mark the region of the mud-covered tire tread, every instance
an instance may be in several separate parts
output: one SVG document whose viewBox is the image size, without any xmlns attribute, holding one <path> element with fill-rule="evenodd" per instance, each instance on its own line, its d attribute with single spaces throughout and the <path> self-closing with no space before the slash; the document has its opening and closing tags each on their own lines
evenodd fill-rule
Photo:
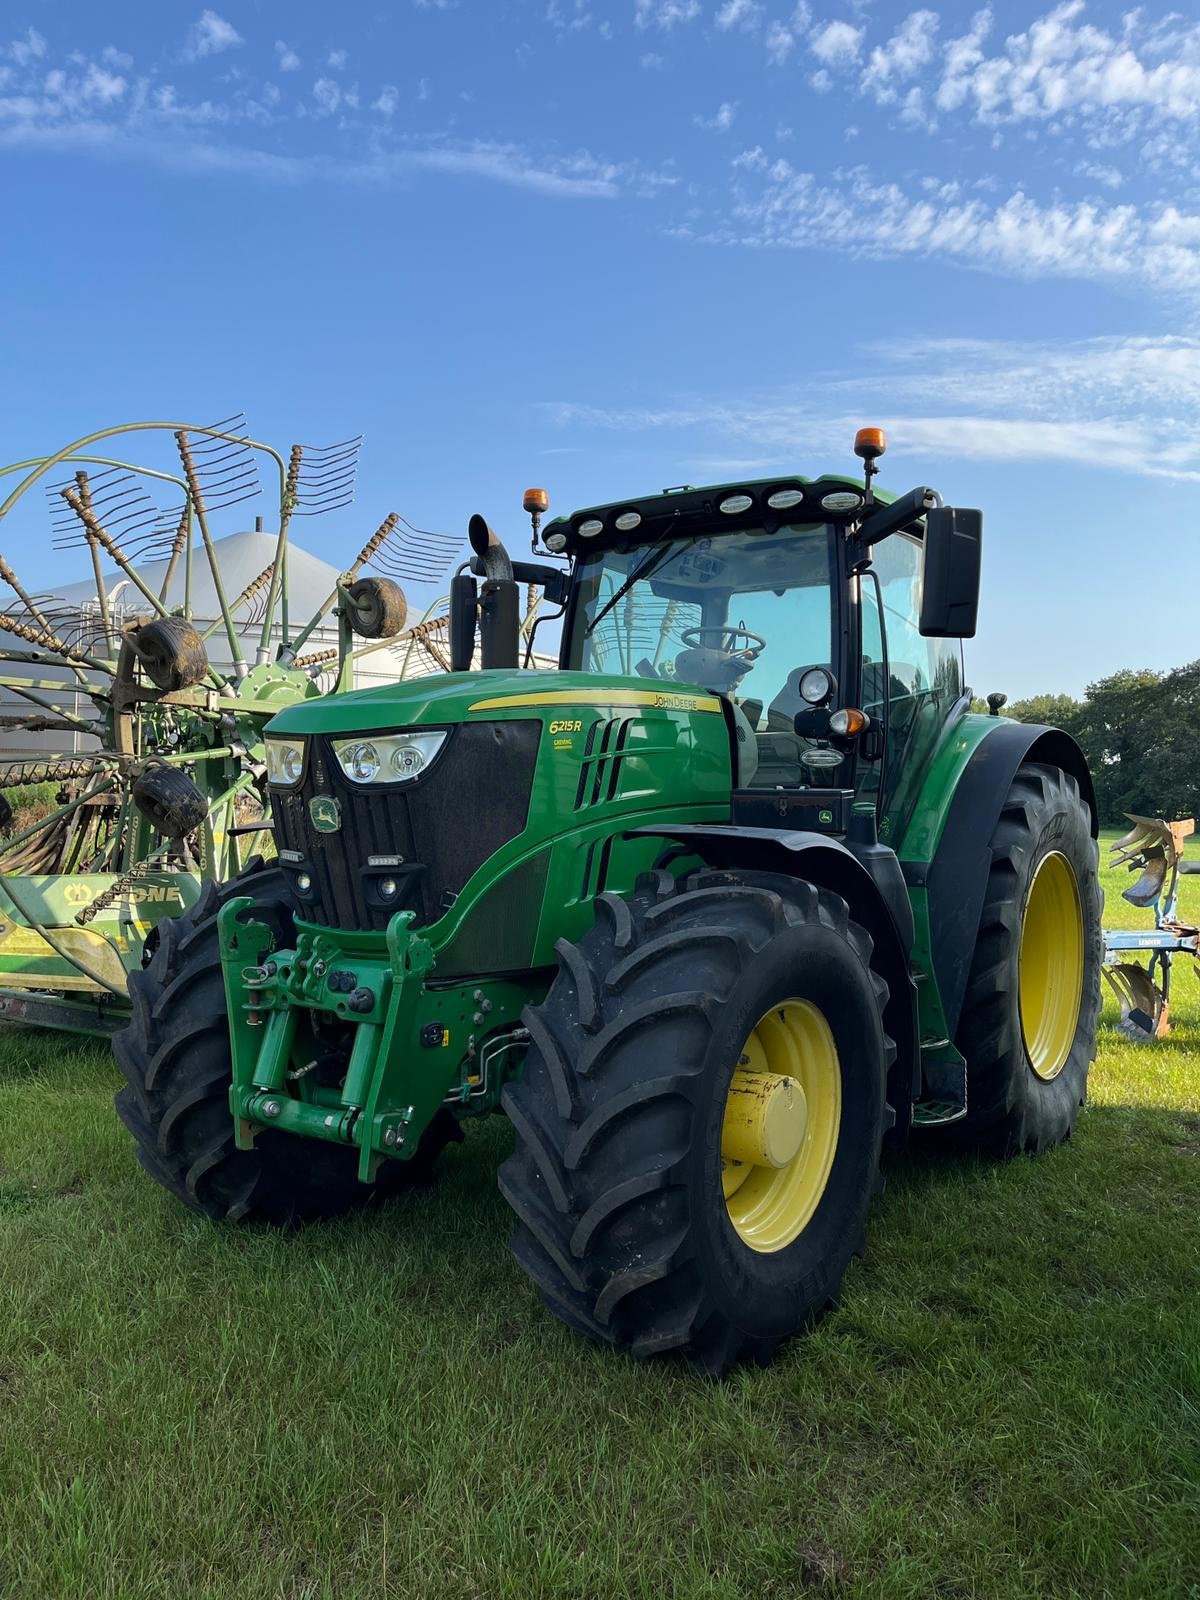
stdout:
<svg viewBox="0 0 1200 1600">
<path fill-rule="evenodd" d="M 1069 1139 L 1085 1096 L 1088 1067 L 1094 1057 L 1096 1024 L 1101 1002 L 1099 936 L 1102 901 L 1098 872 L 1098 844 L 1090 836 L 1090 816 L 1075 778 L 1057 767 L 1030 762 L 1018 768 L 991 839 L 992 861 L 956 1042 L 968 1065 L 968 1113 L 962 1121 L 931 1132 L 932 1137 L 1002 1159 L 1022 1153 L 1038 1153 Z M 1078 832 L 1087 832 L 1090 869 L 1078 886 L 1084 905 L 1085 940 L 1090 933 L 1093 947 L 1086 956 L 1080 1023 L 1069 1059 L 1056 1080 L 1038 1081 L 1028 1064 L 1019 1019 L 1016 960 L 1021 930 L 1021 895 L 1025 868 L 1049 817 L 1064 811 L 1073 813 Z"/>
<path fill-rule="evenodd" d="M 131 1021 L 112 1041 L 125 1082 L 115 1098 L 116 1111 L 136 1142 L 138 1160 L 146 1172 L 184 1205 L 215 1220 L 260 1222 L 287 1228 L 370 1203 L 377 1196 L 428 1178 L 439 1150 L 463 1135 L 452 1115 L 439 1111 L 411 1161 L 386 1163 L 375 1186 L 357 1181 L 357 1151 L 264 1129 L 249 1152 L 236 1149 L 228 1099 L 231 1061 L 216 919 L 217 911 L 232 897 L 252 895 L 256 914 L 286 928 L 292 916 L 291 894 L 283 870 L 254 857 L 240 876 L 222 887 L 207 882 L 196 903 L 179 918 L 162 922 L 149 965 L 130 976 Z"/>
<path fill-rule="evenodd" d="M 372 576 L 356 580 L 349 588 L 351 628 L 361 637 L 372 639 L 392 638 L 402 631 L 407 617 L 407 603 L 402 587 L 390 578 Z"/>
<path fill-rule="evenodd" d="M 545 1002 L 523 1014 L 533 1039 L 523 1075 L 503 1089 L 503 1105 L 516 1131 L 515 1150 L 500 1169 L 499 1186 L 517 1216 L 512 1250 L 549 1310 L 574 1330 L 642 1357 L 675 1352 L 716 1377 L 741 1360 L 769 1361 L 785 1336 L 742 1330 L 715 1304 L 703 1283 L 680 1173 L 707 1106 L 702 1046 L 723 1001 L 771 939 L 804 923 L 818 923 L 850 945 L 867 973 L 880 1021 L 880 1126 L 862 1209 L 878 1189 L 878 1146 L 893 1117 L 882 1096 L 896 1048 L 881 1028 L 889 987 L 872 965 L 872 941 L 838 896 L 813 884 L 758 874 L 700 871 L 680 881 L 661 871 L 643 875 L 630 896 L 601 895 L 592 932 L 560 954 L 559 973 Z M 834 1301 L 845 1266 L 864 1242 L 858 1227 L 813 1313 Z M 696 987 L 673 986 L 681 964 L 696 967 Z"/>
<path fill-rule="evenodd" d="M 209 664 L 203 640 L 191 623 L 179 616 L 157 617 L 141 625 L 132 634 L 134 652 L 143 670 L 157 689 L 165 693 L 181 691 L 199 684 L 207 674 Z"/>
<path fill-rule="evenodd" d="M 194 782 L 178 768 L 163 765 L 149 767 L 134 780 L 131 791 L 134 803 L 155 829 L 169 839 L 178 840 L 189 835 L 202 825 L 208 814 L 208 802 Z"/>
</svg>

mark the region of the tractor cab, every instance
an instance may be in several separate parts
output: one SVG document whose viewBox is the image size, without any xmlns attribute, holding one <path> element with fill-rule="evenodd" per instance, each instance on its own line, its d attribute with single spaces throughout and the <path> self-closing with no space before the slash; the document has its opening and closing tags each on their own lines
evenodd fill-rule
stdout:
<svg viewBox="0 0 1200 1600">
<path fill-rule="evenodd" d="M 653 497 L 588 509 L 548 527 L 547 545 L 573 556 L 573 577 L 564 623 L 560 664 L 565 670 L 632 675 L 664 689 L 700 687 L 722 698 L 734 746 L 734 819 L 845 831 L 854 804 L 874 807 L 883 837 L 900 832 L 917 794 L 915 783 L 948 719 L 965 708 L 961 638 L 974 632 L 979 572 L 979 513 L 945 508 L 934 490 L 920 488 L 899 499 L 872 494 L 870 469 L 865 484 L 843 477 L 772 479 L 715 488 L 678 488 Z"/>
</svg>

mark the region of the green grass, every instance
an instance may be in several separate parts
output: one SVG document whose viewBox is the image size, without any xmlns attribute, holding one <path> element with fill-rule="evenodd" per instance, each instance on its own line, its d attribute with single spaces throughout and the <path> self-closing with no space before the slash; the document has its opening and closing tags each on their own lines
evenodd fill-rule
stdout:
<svg viewBox="0 0 1200 1600">
<path fill-rule="evenodd" d="M 842 1308 L 775 1364 L 714 1386 L 677 1364 L 640 1365 L 581 1343 L 544 1314 L 504 1248 L 510 1223 L 492 1178 L 510 1136 L 497 1119 L 449 1155 L 440 1184 L 417 1197 L 291 1238 L 214 1228 L 183 1211 L 141 1174 L 110 1107 L 117 1074 L 102 1047 L 26 1031 L 4 1035 L 0 1056 L 0 1594 L 7 1600 L 144 1600 L 524 1596 L 899 1597 L 1200 1595 L 1200 985 L 1181 963 L 1174 1035 L 1149 1050 L 1125 1042 L 1106 1020 L 1089 1106 L 1064 1150 L 1004 1165 L 908 1157 L 892 1163 L 863 1260 L 850 1271 Z M 1118 880 L 1109 876 L 1109 919 L 1133 921 Z M 1186 910 L 1200 916 L 1200 880 L 1188 881 Z"/>
</svg>

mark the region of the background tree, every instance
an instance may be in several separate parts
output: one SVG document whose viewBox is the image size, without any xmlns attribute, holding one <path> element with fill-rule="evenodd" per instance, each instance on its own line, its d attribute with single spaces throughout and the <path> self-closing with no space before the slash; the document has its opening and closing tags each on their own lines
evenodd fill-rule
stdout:
<svg viewBox="0 0 1200 1600">
<path fill-rule="evenodd" d="M 1080 741 L 1094 777 L 1101 818 L 1106 824 L 1121 825 L 1127 813 L 1175 819 L 1200 815 L 1200 663 L 1199 659 L 1164 674 L 1148 669 L 1124 669 L 1088 685 L 1082 701 L 1066 694 L 1042 693 L 1006 705 L 1003 713 L 1021 721 L 1058 726 Z"/>
<path fill-rule="evenodd" d="M 1155 814 L 1169 819 L 1197 816 L 1200 811 L 1200 661 L 1194 661 L 1169 671 L 1151 691 L 1141 691 L 1138 707 L 1139 724 L 1134 747 L 1142 753 L 1134 758 L 1145 771 L 1145 790 L 1154 798 Z"/>
<path fill-rule="evenodd" d="M 1058 727 L 1076 736 L 1083 710 L 1083 703 L 1066 694 L 1043 693 L 1015 701 L 1005 709 L 1007 714 L 1022 722 L 1039 723 Z"/>
<path fill-rule="evenodd" d="M 1161 675 L 1149 669 L 1124 669 L 1088 685 L 1078 721 L 1072 731 L 1083 747 L 1093 774 L 1101 818 L 1108 823 L 1120 823 L 1127 812 L 1149 815 L 1165 815 L 1165 799 L 1157 792 L 1162 763 L 1148 761 L 1147 753 L 1162 704 Z"/>
</svg>

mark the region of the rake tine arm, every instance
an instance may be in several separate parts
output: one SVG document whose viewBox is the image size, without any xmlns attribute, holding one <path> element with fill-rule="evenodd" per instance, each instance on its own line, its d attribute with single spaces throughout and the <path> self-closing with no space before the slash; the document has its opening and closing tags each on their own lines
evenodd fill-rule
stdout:
<svg viewBox="0 0 1200 1600">
<path fill-rule="evenodd" d="M 66 710 L 36 691 L 10 681 L 6 686 L 9 690 L 62 720 L 65 724 L 78 731 L 102 736 L 104 729 L 103 724 L 95 718 L 90 722 L 72 712 Z"/>
<path fill-rule="evenodd" d="M 256 598 L 266 588 L 274 573 L 275 564 L 273 560 L 266 568 L 251 581 L 231 603 L 230 609 L 233 613 L 243 604 Z M 201 639 L 206 641 L 220 625 L 220 619 L 212 623 L 201 635 Z"/>
<path fill-rule="evenodd" d="M 70 645 L 50 630 L 32 627 L 11 614 L 0 612 L 0 629 L 9 632 L 51 654 L 51 658 L 58 657 L 74 667 L 85 665 L 95 670 L 111 673 L 114 669 L 113 665 L 92 656 L 77 646 Z M 24 652 L 14 658 L 23 658 Z"/>
<path fill-rule="evenodd" d="M 100 545 L 85 524 L 85 533 L 92 562 L 98 601 L 106 646 L 109 651 L 114 650 L 114 641 L 100 556 Z M 92 492 L 88 474 L 84 468 L 76 470 L 75 476 L 81 501 L 89 511 L 94 511 Z"/>
<path fill-rule="evenodd" d="M 191 502 L 188 494 L 175 530 L 165 573 L 159 593 L 160 600 L 165 606 L 171 584 L 186 543 L 189 541 L 191 528 Z"/>
<path fill-rule="evenodd" d="M 225 626 L 236 677 L 242 677 L 245 671 L 245 663 L 240 640 L 229 609 L 207 519 L 207 510 L 187 432 L 182 429 L 176 431 L 175 438 L 188 487 L 190 498 L 201 533 L 221 614 Z"/>
</svg>

